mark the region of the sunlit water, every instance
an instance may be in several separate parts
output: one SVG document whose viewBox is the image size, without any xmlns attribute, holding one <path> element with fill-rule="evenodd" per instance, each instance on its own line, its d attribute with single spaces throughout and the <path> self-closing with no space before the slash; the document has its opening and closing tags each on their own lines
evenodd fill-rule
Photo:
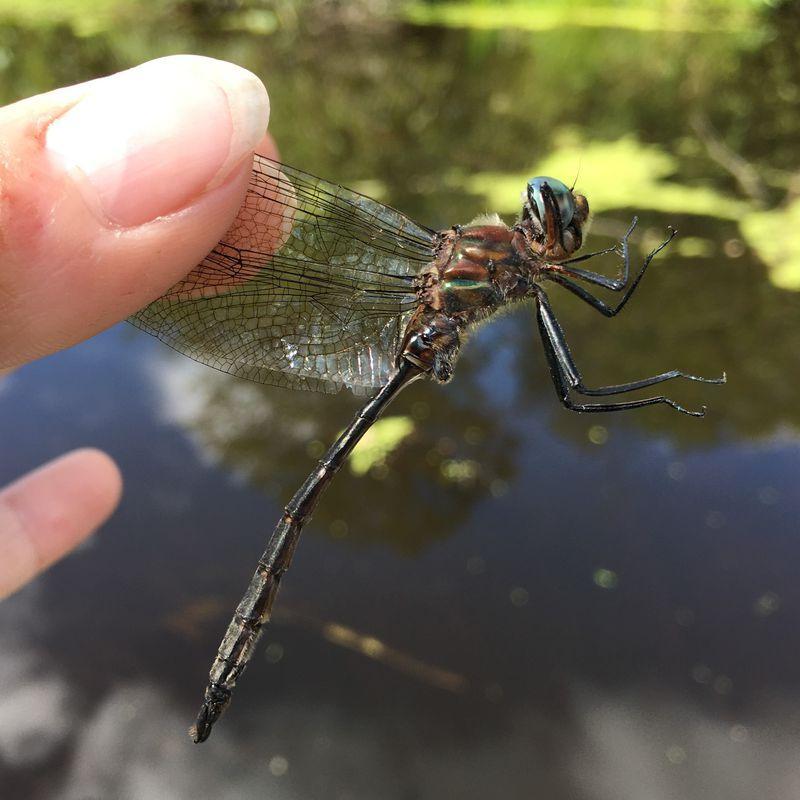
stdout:
<svg viewBox="0 0 800 800">
<path fill-rule="evenodd" d="M 257 36 L 186 18 L 169 44 L 144 21 L 125 44 L 118 30 L 79 40 L 65 29 L 5 32 L 17 95 L 178 49 L 227 56 L 263 75 L 273 99 L 273 128 L 286 161 L 369 191 L 434 227 L 465 221 L 488 209 L 512 214 L 528 174 L 581 169 L 578 186 L 600 212 L 588 245 L 600 248 L 640 210 L 645 247 L 672 222 L 683 235 L 653 270 L 625 314 L 610 322 L 566 296 L 553 299 L 588 383 L 620 382 L 674 367 L 709 375 L 728 369 L 728 387 L 671 386 L 671 393 L 688 404 L 709 403 L 709 418 L 697 422 L 658 407 L 611 417 L 568 415 L 556 402 L 528 308 L 483 328 L 466 347 L 451 386 L 413 385 L 391 407 L 384 439 L 337 479 L 306 532 L 278 600 L 275 620 L 212 739 L 198 748 L 187 737 L 217 642 L 281 508 L 320 452 L 357 409 L 358 400 L 260 388 L 199 367 L 125 325 L 17 372 L 0 384 L 0 482 L 76 445 L 106 448 L 121 464 L 127 487 L 121 509 L 90 544 L 0 607 L 0 783 L 3 798 L 387 798 L 786 799 L 800 795 L 800 659 L 798 365 L 800 300 L 747 231 L 754 214 L 781 233 L 795 132 L 787 122 L 800 89 L 780 58 L 796 35 L 777 11 L 746 33 L 673 35 L 606 29 L 475 32 L 351 21 Z M 762 172 L 767 198 L 756 202 L 708 154 L 689 123 L 691 110 L 703 112 L 726 141 Z M 751 107 L 759 127 L 740 126 L 735 110 Z M 756 70 L 773 82 L 768 114 Z M 34 68 L 36 52 L 53 67 L 44 78 Z"/>
</svg>

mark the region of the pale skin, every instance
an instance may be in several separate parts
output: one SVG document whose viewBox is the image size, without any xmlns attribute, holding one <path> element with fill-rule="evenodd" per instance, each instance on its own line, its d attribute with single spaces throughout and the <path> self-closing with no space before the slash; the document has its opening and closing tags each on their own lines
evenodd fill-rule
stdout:
<svg viewBox="0 0 800 800">
<path fill-rule="evenodd" d="M 275 157 L 274 143 L 265 134 L 270 108 L 264 85 L 248 72 L 230 64 L 194 56 L 176 56 L 154 61 L 117 75 L 26 99 L 0 110 L 0 377 L 28 362 L 77 343 L 109 327 L 157 297 L 192 269 L 224 234 L 236 215 L 246 190 L 254 150 Z M 9 596 L 92 534 L 113 513 L 122 492 L 122 476 L 110 455 L 86 447 L 66 454 L 28 473 L 0 491 L 0 598 Z"/>
</svg>

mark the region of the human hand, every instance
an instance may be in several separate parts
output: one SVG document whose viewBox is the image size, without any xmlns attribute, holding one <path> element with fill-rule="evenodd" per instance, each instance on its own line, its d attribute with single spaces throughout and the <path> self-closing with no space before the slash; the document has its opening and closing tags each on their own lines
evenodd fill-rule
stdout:
<svg viewBox="0 0 800 800">
<path fill-rule="evenodd" d="M 274 146 L 265 134 L 270 109 L 266 91 L 256 76 L 232 64 L 195 56 L 174 56 L 147 63 L 126 72 L 23 100 L 0 111 L 0 372 L 71 345 L 102 331 L 158 297 L 202 260 L 230 226 L 246 192 L 254 149 L 274 157 Z M 118 503 L 122 481 L 115 463 L 100 451 L 83 449 L 58 458 L 0 491 L 0 598 L 6 597 L 83 540 L 107 518 Z"/>
</svg>

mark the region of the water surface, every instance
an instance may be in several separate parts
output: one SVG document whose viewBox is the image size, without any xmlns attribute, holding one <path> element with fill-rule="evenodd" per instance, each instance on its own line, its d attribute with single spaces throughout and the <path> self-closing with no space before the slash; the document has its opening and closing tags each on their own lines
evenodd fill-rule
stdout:
<svg viewBox="0 0 800 800">
<path fill-rule="evenodd" d="M 210 742 L 198 748 L 187 737 L 217 642 L 283 504 L 359 405 L 351 395 L 321 396 L 255 386 L 200 367 L 123 324 L 74 349 L 24 367 L 0 384 L 0 482 L 76 445 L 99 445 L 118 459 L 127 480 L 123 506 L 91 543 L 0 607 L 0 781 L 8 798 L 485 798 L 792 798 L 800 791 L 800 658 L 798 369 L 800 305 L 794 197 L 800 69 L 793 53 L 800 23 L 786 4 L 716 30 L 708 20 L 671 15 L 669 28 L 581 25 L 414 24 L 375 16 L 366 2 L 336 15 L 323 3 L 308 12 L 250 15 L 192 3 L 129 19 L 120 8 L 87 32 L 85 19 L 10 20 L 1 32 L 7 99 L 115 70 L 167 52 L 190 51 L 236 60 L 265 78 L 273 103 L 272 129 L 285 161 L 373 194 L 433 227 L 465 222 L 489 209 L 513 219 L 526 176 L 555 172 L 584 190 L 597 214 L 587 246 L 604 247 L 639 213 L 638 259 L 672 223 L 682 235 L 659 260 L 624 314 L 610 322 L 567 295 L 552 298 L 589 384 L 621 382 L 675 367 L 709 376 L 728 369 L 728 387 L 671 386 L 681 402 L 711 407 L 703 422 L 659 408 L 611 416 L 571 416 L 557 404 L 529 309 L 522 308 L 481 329 L 467 345 L 450 386 L 414 385 L 388 411 L 403 432 L 361 469 L 343 469 L 306 532 L 277 604 L 276 619 Z M 750 165 L 754 184 L 732 173 L 725 152 Z"/>
</svg>

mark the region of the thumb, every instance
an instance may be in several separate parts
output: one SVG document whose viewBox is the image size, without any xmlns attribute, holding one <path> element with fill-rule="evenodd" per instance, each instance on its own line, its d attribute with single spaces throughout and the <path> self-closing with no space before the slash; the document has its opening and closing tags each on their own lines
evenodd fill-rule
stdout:
<svg viewBox="0 0 800 800">
<path fill-rule="evenodd" d="M 119 74 L 23 100 L 0 111 L 0 368 L 13 366 L 73 344 L 106 328 L 156 298 L 193 268 L 213 247 L 229 227 L 243 199 L 251 169 L 253 150 L 265 134 L 270 105 L 263 85 L 253 74 L 232 64 L 198 56 L 174 56 L 153 61 Z"/>
</svg>

